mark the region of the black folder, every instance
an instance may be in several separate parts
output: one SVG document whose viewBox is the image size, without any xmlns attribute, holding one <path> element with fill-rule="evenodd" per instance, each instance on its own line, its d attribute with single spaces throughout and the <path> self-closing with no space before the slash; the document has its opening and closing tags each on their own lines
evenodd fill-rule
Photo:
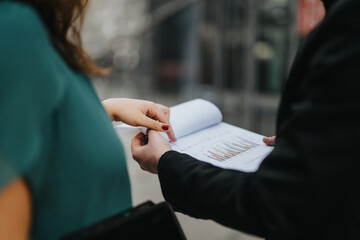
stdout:
<svg viewBox="0 0 360 240">
<path fill-rule="evenodd" d="M 170 205 L 165 202 L 157 204 L 149 201 L 127 210 L 98 223 L 70 234 L 60 239 L 63 240 L 138 240 L 184 240 L 186 239 L 181 227 Z"/>
</svg>

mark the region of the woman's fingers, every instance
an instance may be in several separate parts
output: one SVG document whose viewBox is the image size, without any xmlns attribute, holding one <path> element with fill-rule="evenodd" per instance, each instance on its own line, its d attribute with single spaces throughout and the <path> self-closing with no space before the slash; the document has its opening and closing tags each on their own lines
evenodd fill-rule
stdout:
<svg viewBox="0 0 360 240">
<path fill-rule="evenodd" d="M 167 107 L 163 105 L 159 104 L 157 104 L 158 108 L 163 112 L 167 119 L 171 118 L 170 117 L 170 109 Z"/>
<path fill-rule="evenodd" d="M 152 102 L 141 100 L 131 99 L 127 99 L 110 99 L 103 101 L 103 105 L 111 118 L 116 121 L 121 121 L 127 124 L 134 126 L 141 126 L 158 131 L 165 132 L 168 134 L 170 140 L 174 142 L 176 139 L 174 132 L 169 121 L 170 112 L 169 108 L 163 105 Z"/>
<path fill-rule="evenodd" d="M 159 104 L 156 105 L 160 108 L 160 109 L 164 116 L 160 116 L 160 117 L 164 117 L 164 121 L 166 121 L 170 124 L 170 109 L 167 107 L 163 105 Z M 171 141 L 175 142 L 176 141 L 176 137 L 174 132 L 170 125 L 170 129 L 167 133 Z"/>
<path fill-rule="evenodd" d="M 168 135 L 171 141 L 175 142 L 176 138 L 173 130 L 169 121 L 170 109 L 162 105 L 158 104 L 155 104 L 150 107 L 149 108 L 147 116 L 148 117 L 147 119 L 143 118 L 142 121 L 146 123 L 148 128 L 159 131 L 166 132 L 167 132 Z"/>
<path fill-rule="evenodd" d="M 163 123 L 160 119 L 159 121 L 145 116 L 143 115 L 140 120 L 141 121 L 141 125 L 150 129 L 163 132 L 167 132 L 168 135 L 171 141 L 175 142 L 176 140 L 175 136 L 170 124 L 168 123 Z"/>
</svg>

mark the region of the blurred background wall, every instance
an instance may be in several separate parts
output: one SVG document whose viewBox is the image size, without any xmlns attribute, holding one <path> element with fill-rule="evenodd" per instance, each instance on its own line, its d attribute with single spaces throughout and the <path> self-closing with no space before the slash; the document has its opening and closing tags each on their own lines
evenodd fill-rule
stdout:
<svg viewBox="0 0 360 240">
<path fill-rule="evenodd" d="M 319 21 L 324 14 L 324 9 L 320 0 L 91 0 L 83 31 L 83 39 L 85 47 L 92 57 L 100 64 L 113 69 L 112 74 L 104 78 L 91 78 L 101 99 L 113 97 L 123 97 L 147 99 L 170 106 L 195 98 L 203 98 L 211 101 L 221 108 L 226 122 L 269 136 L 274 134 L 275 128 L 276 111 L 279 101 L 281 89 L 295 55 L 296 49 L 303 38 Z M 250 237 L 221 227 L 213 223 L 203 222 L 180 215 L 180 219 L 189 239 L 250 239 Z M 129 153 L 129 167 L 135 204 L 150 199 L 158 201 L 162 200 L 157 178 L 140 171 L 132 161 Z M 128 150 L 129 138 L 123 141 Z"/>
<path fill-rule="evenodd" d="M 212 101 L 222 109 L 225 121 L 265 135 L 274 135 L 274 123 L 280 92 L 299 43 L 304 35 L 316 24 L 323 14 L 323 9 L 320 0 L 143 0 L 91 0 L 83 32 L 84 44 L 90 55 L 103 65 L 112 67 L 113 73 L 104 79 L 92 78 L 101 98 L 116 97 L 128 97 L 141 98 L 159 102 L 170 106 L 191 99 L 200 97 Z"/>
</svg>

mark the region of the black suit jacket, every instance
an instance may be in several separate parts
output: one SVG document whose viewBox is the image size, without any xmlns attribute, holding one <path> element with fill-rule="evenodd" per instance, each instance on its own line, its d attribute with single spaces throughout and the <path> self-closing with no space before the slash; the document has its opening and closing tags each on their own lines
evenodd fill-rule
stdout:
<svg viewBox="0 0 360 240">
<path fill-rule="evenodd" d="M 158 168 L 160 182 L 165 199 L 180 211 L 195 217 L 214 220 L 224 225 L 269 239 L 360 239 L 360 116 L 360 0 L 340 0 L 336 1 L 326 1 L 327 15 L 318 28 L 312 32 L 299 52 L 285 86 L 278 114 L 276 148 L 263 162 L 257 172 L 253 173 L 221 169 L 195 159 L 187 155 L 171 151 L 161 157 Z"/>
</svg>

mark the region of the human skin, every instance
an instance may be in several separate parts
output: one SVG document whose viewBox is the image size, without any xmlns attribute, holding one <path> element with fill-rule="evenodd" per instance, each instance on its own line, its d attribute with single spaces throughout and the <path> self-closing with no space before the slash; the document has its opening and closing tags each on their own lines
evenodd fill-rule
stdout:
<svg viewBox="0 0 360 240">
<path fill-rule="evenodd" d="M 27 186 L 23 180 L 19 178 L 15 180 L 3 188 L 0 192 L 0 239 L 24 240 L 28 239 L 29 235 L 31 220 L 31 198 L 29 190 Z"/>
<path fill-rule="evenodd" d="M 273 136 L 271 137 L 267 137 L 263 138 L 263 142 L 269 146 L 273 146 L 275 145 L 276 137 L 277 136 Z"/>
<path fill-rule="evenodd" d="M 112 120 L 116 121 L 120 121 L 133 126 L 140 126 L 159 131 L 167 133 L 171 141 L 175 142 L 176 138 L 169 121 L 170 113 L 170 109 L 163 105 L 148 101 L 134 99 L 120 98 L 113 98 L 102 101 L 102 103 Z"/>
</svg>

